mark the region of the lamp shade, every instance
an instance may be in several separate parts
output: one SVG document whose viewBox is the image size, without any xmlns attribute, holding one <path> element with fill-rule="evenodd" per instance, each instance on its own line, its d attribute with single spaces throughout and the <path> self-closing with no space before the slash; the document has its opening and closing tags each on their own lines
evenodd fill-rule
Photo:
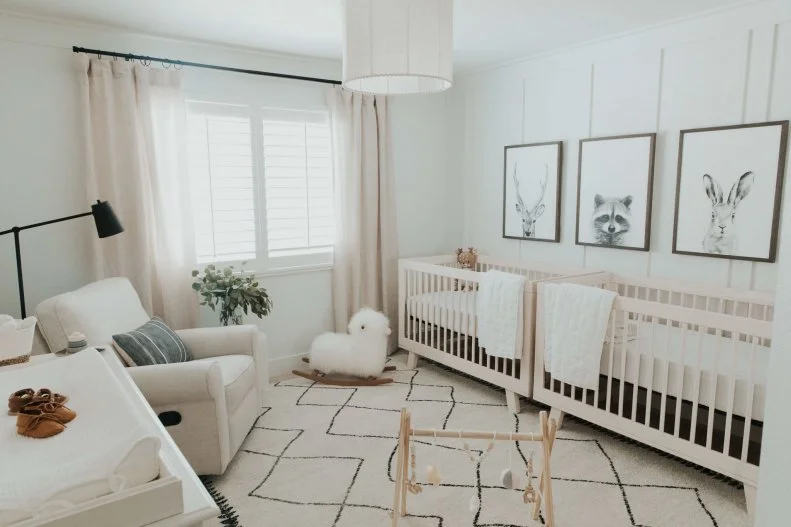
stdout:
<svg viewBox="0 0 791 527">
<path fill-rule="evenodd" d="M 356 92 L 387 95 L 431 93 L 447 90 L 452 84 L 452 32 L 453 0 L 344 0 L 344 32 L 343 87 Z"/>
<path fill-rule="evenodd" d="M 98 199 L 96 203 L 91 205 L 92 213 L 95 222 L 97 233 L 99 238 L 104 238 L 116 235 L 124 231 L 123 227 L 114 212 L 110 204 L 106 201 L 100 201 Z"/>
</svg>

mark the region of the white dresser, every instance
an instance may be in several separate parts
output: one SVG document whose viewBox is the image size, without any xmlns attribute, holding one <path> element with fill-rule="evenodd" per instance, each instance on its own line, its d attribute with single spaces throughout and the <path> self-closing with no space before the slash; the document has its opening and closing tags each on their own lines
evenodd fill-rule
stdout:
<svg viewBox="0 0 791 527">
<path fill-rule="evenodd" d="M 117 378 L 118 384 L 141 414 L 150 418 L 152 428 L 161 441 L 160 458 L 166 462 L 173 476 L 177 477 L 181 482 L 183 498 L 183 512 L 148 525 L 159 527 L 177 527 L 200 526 L 207 520 L 217 516 L 220 511 L 174 442 L 125 370 L 117 356 L 111 349 L 99 353 Z M 52 354 L 34 355 L 28 363 L 0 368 L 0 371 L 4 373 L 53 360 L 60 360 L 59 356 Z"/>
</svg>

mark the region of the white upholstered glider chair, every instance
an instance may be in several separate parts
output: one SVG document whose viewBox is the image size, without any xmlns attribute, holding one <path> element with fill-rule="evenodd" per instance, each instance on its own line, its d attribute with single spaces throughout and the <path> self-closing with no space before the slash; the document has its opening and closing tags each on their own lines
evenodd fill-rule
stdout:
<svg viewBox="0 0 791 527">
<path fill-rule="evenodd" d="M 133 367 L 127 368 L 128 372 L 194 469 L 199 474 L 222 474 L 260 414 L 263 393 L 268 383 L 268 372 L 265 353 L 266 337 L 254 325 L 192 329 L 175 331 L 194 355 L 191 362 Z M 114 353 L 111 343 L 112 335 L 136 329 L 150 319 L 130 282 L 124 278 L 110 278 L 90 284 L 80 289 L 45 300 L 36 309 L 40 329 L 52 353 L 66 348 L 68 334 L 77 330 L 85 335 L 90 346 L 107 346 L 105 353 Z"/>
</svg>

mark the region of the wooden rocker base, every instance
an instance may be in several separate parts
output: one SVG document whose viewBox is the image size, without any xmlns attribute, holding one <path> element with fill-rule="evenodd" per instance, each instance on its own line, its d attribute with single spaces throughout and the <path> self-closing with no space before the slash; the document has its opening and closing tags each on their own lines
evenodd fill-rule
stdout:
<svg viewBox="0 0 791 527">
<path fill-rule="evenodd" d="M 353 376 L 327 376 L 316 371 L 310 373 L 297 370 L 292 370 L 293 374 L 321 384 L 336 386 L 355 387 L 375 386 L 389 384 L 393 382 L 393 378 L 383 377 L 364 378 Z M 391 372 L 397 369 L 395 366 L 386 366 L 382 372 Z M 302 361 L 309 364 L 309 358 L 303 357 Z"/>
</svg>

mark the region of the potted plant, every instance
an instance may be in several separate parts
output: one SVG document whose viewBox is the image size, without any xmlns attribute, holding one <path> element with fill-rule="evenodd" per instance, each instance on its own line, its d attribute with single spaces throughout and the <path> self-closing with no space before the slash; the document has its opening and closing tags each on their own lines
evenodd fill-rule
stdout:
<svg viewBox="0 0 791 527">
<path fill-rule="evenodd" d="M 210 264 L 205 267 L 202 273 L 197 270 L 192 271 L 192 275 L 195 279 L 192 288 L 203 298 L 199 305 L 207 305 L 215 312 L 219 306 L 220 323 L 224 326 L 231 324 L 236 325 L 243 324 L 243 315 L 251 313 L 261 318 L 269 314 L 273 305 L 265 288 L 259 286 L 259 282 L 255 280 L 254 273 L 245 273 L 244 268 L 244 262 L 239 273 L 234 273 L 234 267 L 230 266 L 218 270 L 214 264 Z"/>
</svg>

